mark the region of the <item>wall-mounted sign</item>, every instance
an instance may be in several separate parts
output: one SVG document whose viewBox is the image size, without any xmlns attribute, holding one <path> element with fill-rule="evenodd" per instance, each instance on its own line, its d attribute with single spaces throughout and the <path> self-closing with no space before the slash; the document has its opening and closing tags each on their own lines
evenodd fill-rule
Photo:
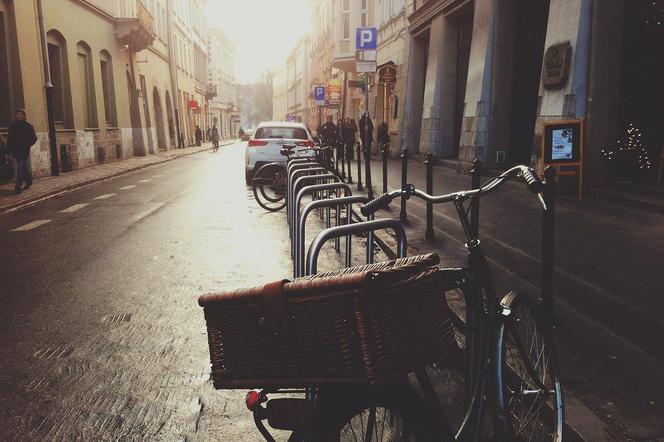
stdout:
<svg viewBox="0 0 664 442">
<path fill-rule="evenodd" d="M 199 105 L 197 101 L 195 100 L 189 100 L 187 105 L 188 109 L 193 110 L 198 109 L 199 107 Z"/>
<path fill-rule="evenodd" d="M 377 46 L 377 28 L 372 27 L 370 28 L 356 28 L 356 50 L 375 50 Z"/>
<path fill-rule="evenodd" d="M 542 136 L 542 147 L 541 152 L 542 172 L 547 165 L 555 166 L 558 170 L 558 175 L 573 175 L 578 176 L 578 197 L 580 201 L 582 197 L 584 133 L 584 119 L 575 119 L 571 120 L 548 122 L 544 124 Z"/>
<path fill-rule="evenodd" d="M 341 80 L 336 78 L 328 79 L 327 86 L 327 104 L 330 106 L 340 106 L 341 104 L 342 87 Z"/>
<path fill-rule="evenodd" d="M 544 64 L 542 74 L 542 83 L 545 88 L 550 89 L 561 88 L 566 84 L 570 65 L 572 48 L 570 42 L 567 42 L 551 46 L 547 50 L 544 57 Z"/>
<path fill-rule="evenodd" d="M 378 83 L 392 84 L 396 83 L 396 73 L 397 75 L 396 67 L 390 64 L 386 64 L 379 68 L 378 73 Z"/>
</svg>

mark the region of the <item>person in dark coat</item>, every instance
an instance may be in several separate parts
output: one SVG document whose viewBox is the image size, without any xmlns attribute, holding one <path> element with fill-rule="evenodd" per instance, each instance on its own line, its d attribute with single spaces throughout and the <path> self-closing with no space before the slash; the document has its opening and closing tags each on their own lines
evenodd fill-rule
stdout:
<svg viewBox="0 0 664 442">
<path fill-rule="evenodd" d="M 17 109 L 15 116 L 15 120 L 9 128 L 7 142 L 8 152 L 15 158 L 17 165 L 17 174 L 15 188 L 17 194 L 23 190 L 23 185 L 25 182 L 25 190 L 29 189 L 32 184 L 32 177 L 28 165 L 28 161 L 31 146 L 34 145 L 37 139 L 33 126 L 26 121 L 26 112 L 22 109 Z"/>
<path fill-rule="evenodd" d="M 196 124 L 195 134 L 196 146 L 201 146 L 202 136 L 202 132 L 201 128 L 197 125 Z"/>
<path fill-rule="evenodd" d="M 346 154 L 349 159 L 354 159 L 356 137 L 357 131 L 357 127 L 356 123 L 354 119 L 350 119 L 347 131 L 346 150 Z"/>
<path fill-rule="evenodd" d="M 369 153 L 371 152 L 371 148 L 373 141 L 373 135 L 374 127 L 371 119 L 368 113 L 369 112 L 365 112 L 360 119 L 359 123 L 360 137 L 364 150 Z"/>
<path fill-rule="evenodd" d="M 333 145 L 337 135 L 337 128 L 333 121 L 333 117 L 330 115 L 328 115 L 326 121 L 322 126 L 320 135 L 324 145 Z"/>
<path fill-rule="evenodd" d="M 206 130 L 206 141 L 211 141 L 210 134 L 210 127 L 207 127 Z"/>
</svg>

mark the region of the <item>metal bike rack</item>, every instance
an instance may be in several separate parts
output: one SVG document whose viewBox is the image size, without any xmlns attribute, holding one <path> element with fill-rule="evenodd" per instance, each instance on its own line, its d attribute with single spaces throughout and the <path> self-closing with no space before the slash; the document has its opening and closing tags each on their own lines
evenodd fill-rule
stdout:
<svg viewBox="0 0 664 442">
<path fill-rule="evenodd" d="M 315 199 L 312 203 L 321 202 L 314 207 L 321 209 L 327 208 L 326 228 L 331 228 L 331 221 L 330 210 L 336 204 L 326 204 L 327 201 L 334 201 L 340 197 L 340 190 L 344 190 L 344 197 L 352 196 L 352 192 L 348 184 L 341 182 L 335 182 L 333 183 L 318 184 L 306 186 L 300 189 L 294 201 L 293 210 L 293 214 L 295 222 L 293 226 L 293 234 L 291 238 L 291 248 L 294 253 L 294 274 L 299 274 L 299 257 L 297 253 L 300 244 L 299 227 L 301 224 L 300 204 L 304 196 L 309 193 L 313 194 L 317 192 L 337 190 L 337 198 L 323 198 Z M 336 225 L 340 225 L 340 213 L 337 206 L 335 217 L 336 221 Z M 335 239 L 335 249 L 339 251 L 339 238 Z"/>
<path fill-rule="evenodd" d="M 286 196 L 287 200 L 287 220 L 289 225 L 291 225 L 293 220 L 292 215 L 291 206 L 291 202 L 295 195 L 294 185 L 297 180 L 303 176 L 324 175 L 330 175 L 329 171 L 318 164 L 316 166 L 312 166 L 307 168 L 303 168 L 295 170 L 293 170 L 291 175 L 288 180 L 287 185 L 287 192 Z"/>
<path fill-rule="evenodd" d="M 295 256 L 296 266 L 296 270 L 295 277 L 304 276 L 305 254 L 305 238 L 306 220 L 309 213 L 319 207 L 336 207 L 336 225 L 339 226 L 340 218 L 340 207 L 345 205 L 347 212 L 347 226 L 352 223 L 351 205 L 357 203 L 366 203 L 370 200 L 365 196 L 348 196 L 337 198 L 313 201 L 307 204 L 299 216 L 298 221 L 297 243 Z M 351 245 L 351 235 L 346 235 L 345 266 L 349 268 L 352 264 Z M 372 263 L 373 259 L 373 231 L 368 233 L 367 248 L 367 264 Z M 335 241 L 339 242 L 339 237 L 335 237 Z M 373 219 L 373 215 L 370 215 L 369 220 Z"/>
<path fill-rule="evenodd" d="M 307 256 L 307 263 L 305 275 L 311 275 L 317 273 L 317 262 L 320 251 L 325 242 L 333 238 L 365 232 L 388 229 L 393 229 L 397 237 L 398 249 L 398 257 L 405 257 L 407 245 L 406 234 L 401 222 L 397 219 L 381 219 L 341 226 L 333 227 L 323 230 L 316 236 L 309 249 Z"/>
<path fill-rule="evenodd" d="M 331 182 L 340 182 L 340 178 L 336 175 L 329 173 L 328 174 L 312 175 L 301 176 L 295 179 L 295 182 L 288 197 L 287 203 L 289 207 L 288 217 L 289 219 L 289 233 L 291 238 L 293 237 L 295 229 L 295 219 L 293 215 L 294 211 L 294 194 L 302 187 L 307 184 L 323 184 Z"/>
</svg>

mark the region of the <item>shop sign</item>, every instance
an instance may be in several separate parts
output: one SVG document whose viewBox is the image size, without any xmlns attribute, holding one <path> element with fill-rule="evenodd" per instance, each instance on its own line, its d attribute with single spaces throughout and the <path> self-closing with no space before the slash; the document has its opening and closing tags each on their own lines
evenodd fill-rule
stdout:
<svg viewBox="0 0 664 442">
<path fill-rule="evenodd" d="M 396 74 L 397 76 L 396 68 L 392 65 L 388 64 L 381 67 L 378 72 L 378 82 L 381 83 L 392 84 L 396 83 Z"/>
<path fill-rule="evenodd" d="M 328 79 L 327 86 L 327 104 L 330 106 L 341 106 L 342 85 L 340 80 L 336 78 Z"/>
<path fill-rule="evenodd" d="M 188 109 L 193 110 L 199 109 L 200 106 L 199 105 L 197 101 L 198 100 L 189 100 L 188 103 Z"/>
</svg>

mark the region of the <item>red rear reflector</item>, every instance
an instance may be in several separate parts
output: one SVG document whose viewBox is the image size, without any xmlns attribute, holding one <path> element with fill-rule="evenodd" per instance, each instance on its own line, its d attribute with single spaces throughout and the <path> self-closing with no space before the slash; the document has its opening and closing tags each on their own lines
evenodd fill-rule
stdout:
<svg viewBox="0 0 664 442">
<path fill-rule="evenodd" d="M 260 402 L 260 397 L 259 392 L 253 390 L 248 392 L 245 399 L 246 407 L 252 412 L 255 408 Z"/>
<path fill-rule="evenodd" d="M 268 144 L 268 142 L 264 141 L 257 140 L 253 139 L 250 139 L 247 146 L 252 147 L 264 146 Z"/>
<path fill-rule="evenodd" d="M 296 142 L 297 147 L 298 146 L 307 147 L 314 147 L 314 143 L 310 140 L 306 140 L 308 141 L 300 142 Z"/>
</svg>

